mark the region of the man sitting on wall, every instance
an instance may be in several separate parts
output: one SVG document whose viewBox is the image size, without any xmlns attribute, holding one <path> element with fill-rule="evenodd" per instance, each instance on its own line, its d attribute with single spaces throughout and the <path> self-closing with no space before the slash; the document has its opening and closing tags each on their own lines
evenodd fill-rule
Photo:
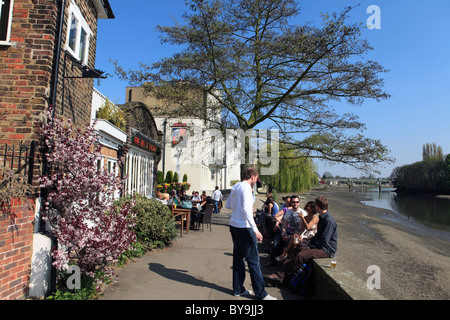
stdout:
<svg viewBox="0 0 450 320">
<path fill-rule="evenodd" d="M 293 248 L 282 264 L 275 273 L 268 275 L 264 275 L 265 281 L 269 284 L 276 285 L 280 285 L 284 282 L 288 281 L 293 274 L 305 263 L 312 259 L 323 258 L 329 258 L 335 255 L 337 248 L 337 223 L 328 211 L 328 201 L 324 196 L 320 196 L 315 199 L 315 204 L 316 210 L 319 215 L 319 220 L 316 235 L 311 239 L 308 247 L 303 247 Z"/>
</svg>

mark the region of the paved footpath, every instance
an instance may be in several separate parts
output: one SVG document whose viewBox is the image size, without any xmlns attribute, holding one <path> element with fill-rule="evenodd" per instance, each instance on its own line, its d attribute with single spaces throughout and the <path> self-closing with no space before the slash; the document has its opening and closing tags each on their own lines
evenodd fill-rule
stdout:
<svg viewBox="0 0 450 320">
<path fill-rule="evenodd" d="M 118 270 L 119 276 L 119 281 L 109 286 L 99 300 L 242 300 L 255 299 L 244 297 L 233 297 L 232 292 L 232 241 L 228 226 L 230 214 L 229 210 L 223 208 L 220 214 L 213 214 L 212 221 L 212 232 L 205 224 L 203 232 L 191 230 L 176 240 L 172 247 L 160 250 L 156 250 L 148 253 L 141 258 L 129 262 L 125 267 Z M 271 295 L 279 299 L 298 299 L 298 297 L 289 292 L 286 288 L 275 288 L 269 287 L 265 290 Z M 248 268 L 245 284 L 246 289 L 252 290 Z M 267 253 L 260 253 L 262 265 L 268 261 Z M 263 273 L 270 272 L 262 267 Z"/>
</svg>

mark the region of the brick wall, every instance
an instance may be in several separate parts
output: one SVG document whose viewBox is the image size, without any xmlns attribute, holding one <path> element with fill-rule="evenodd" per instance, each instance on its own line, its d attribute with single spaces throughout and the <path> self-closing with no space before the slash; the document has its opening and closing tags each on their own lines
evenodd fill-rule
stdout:
<svg viewBox="0 0 450 320">
<path fill-rule="evenodd" d="M 38 138 L 33 127 L 35 120 L 39 118 L 46 107 L 51 93 L 51 84 L 53 80 L 53 70 L 59 20 L 58 13 L 59 6 L 58 1 L 39 0 L 15 0 L 13 14 L 11 30 L 11 46 L 0 46 L 0 144 L 8 142 L 18 143 Z M 67 23 L 71 1 L 66 1 L 65 16 L 62 34 L 62 46 L 56 104 L 56 114 L 71 118 L 76 125 L 83 127 L 89 124 L 93 87 L 93 79 L 62 79 L 63 75 L 72 77 L 81 76 L 80 66 L 67 59 L 65 50 L 67 35 Z M 89 43 L 89 56 L 87 64 L 90 68 L 95 68 L 95 60 L 97 25 L 96 11 L 90 0 L 75 0 L 92 32 Z M 64 100 L 61 98 L 64 91 Z"/>
<path fill-rule="evenodd" d="M 67 30 L 69 19 L 69 13 L 70 1 L 66 1 L 66 9 L 62 37 L 62 45 L 63 51 L 61 55 L 60 66 L 60 75 L 57 93 L 56 113 L 62 115 L 66 118 L 71 118 L 74 124 L 83 128 L 90 124 L 91 110 L 94 80 L 86 78 L 72 78 L 62 79 L 63 76 L 70 77 L 79 77 L 83 74 L 78 64 L 73 62 L 70 58 L 70 54 L 64 50 L 66 46 L 67 38 Z M 92 32 L 92 35 L 89 40 L 89 47 L 87 65 L 90 68 L 95 68 L 97 24 L 97 13 L 91 1 L 89 0 L 74 0 Z M 62 99 L 64 93 L 64 101 Z"/>
<path fill-rule="evenodd" d="M 59 75 L 55 107 L 55 113 L 64 117 L 72 119 L 73 123 L 78 126 L 85 128 L 90 122 L 93 87 L 93 79 L 81 78 L 73 78 L 82 76 L 82 72 L 79 64 L 75 63 L 70 53 L 66 51 L 67 36 L 68 30 L 70 1 L 66 1 L 65 14 L 62 31 L 62 41 L 61 45 L 62 49 L 60 58 Z M 89 39 L 89 46 L 88 57 L 86 65 L 90 68 L 95 68 L 97 25 L 97 13 L 90 0 L 74 0 L 92 32 L 92 35 Z M 44 0 L 40 2 L 49 2 Z M 65 79 L 62 77 L 70 77 Z"/>
<path fill-rule="evenodd" d="M 11 204 L 11 208 L 8 212 L 2 211 L 0 214 L 0 300 L 9 300 L 22 298 L 26 295 L 28 286 L 30 262 L 32 249 L 33 231 L 33 224 L 34 214 L 32 208 L 32 202 L 30 199 L 30 206 L 21 201 L 13 200 Z"/>
<path fill-rule="evenodd" d="M 45 97 L 49 94 L 55 35 L 57 9 L 54 1 L 15 0 L 13 14 L 11 30 L 11 46 L 0 47 L 0 143 L 11 142 L 19 142 L 25 140 L 30 140 L 34 138 L 33 121 L 45 107 Z"/>
<path fill-rule="evenodd" d="M 11 28 L 10 46 L 0 46 L 0 143 L 29 145 L 31 141 L 40 139 L 34 125 L 36 120 L 43 117 L 43 112 L 47 106 L 51 93 L 59 19 L 59 1 L 39 0 L 15 0 Z M 35 213 L 22 204 L 15 202 L 10 211 L 16 219 L 11 221 L 9 214 L 0 213 L 0 299 L 15 299 L 24 297 L 26 284 L 31 262 L 33 229 L 32 221 Z M 83 128 L 89 125 L 90 120 L 93 85 L 93 79 L 63 79 L 63 75 L 70 76 L 81 76 L 80 66 L 67 58 L 65 51 L 69 10 L 72 1 L 66 1 L 65 15 L 62 33 L 62 46 L 55 109 L 57 115 L 72 119 L 74 124 Z M 97 14 L 91 0 L 74 0 L 92 32 L 89 42 L 88 66 L 94 69 L 97 31 Z M 33 183 L 36 197 L 40 194 L 36 179 L 41 173 L 41 154 L 36 152 Z"/>
</svg>

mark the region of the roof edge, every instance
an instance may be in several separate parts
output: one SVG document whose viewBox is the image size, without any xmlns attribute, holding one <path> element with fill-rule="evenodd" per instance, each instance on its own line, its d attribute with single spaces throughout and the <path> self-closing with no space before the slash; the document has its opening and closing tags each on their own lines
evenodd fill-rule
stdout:
<svg viewBox="0 0 450 320">
<path fill-rule="evenodd" d="M 100 19 L 113 19 L 116 17 L 115 16 L 110 5 L 109 0 L 93 0 L 94 5 L 97 10 L 98 14 L 97 18 Z"/>
</svg>

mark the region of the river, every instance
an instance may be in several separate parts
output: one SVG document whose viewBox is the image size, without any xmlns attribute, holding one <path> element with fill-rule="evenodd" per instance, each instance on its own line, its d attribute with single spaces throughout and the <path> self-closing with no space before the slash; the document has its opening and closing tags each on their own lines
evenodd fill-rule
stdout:
<svg viewBox="0 0 450 320">
<path fill-rule="evenodd" d="M 383 189 L 381 193 L 378 190 L 378 188 L 354 188 L 355 191 L 363 194 L 366 199 L 360 202 L 365 205 L 389 210 L 399 215 L 413 220 L 430 228 L 445 231 L 450 231 L 450 199 L 446 197 L 442 198 L 431 195 L 415 195 L 397 194 L 391 189 Z"/>
</svg>

